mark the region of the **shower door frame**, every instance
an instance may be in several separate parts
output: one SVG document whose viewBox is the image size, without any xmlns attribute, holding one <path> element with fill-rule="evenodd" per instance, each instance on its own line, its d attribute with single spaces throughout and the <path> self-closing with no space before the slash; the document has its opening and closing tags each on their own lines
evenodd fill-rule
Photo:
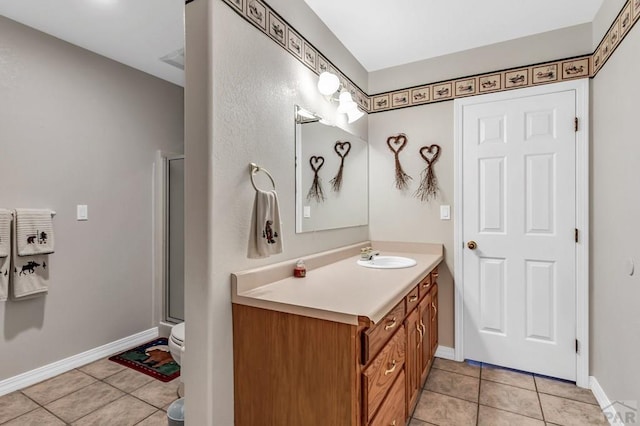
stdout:
<svg viewBox="0 0 640 426">
<path fill-rule="evenodd" d="M 155 208 L 154 240 L 154 317 L 154 323 L 163 323 L 170 326 L 184 321 L 184 319 L 175 318 L 170 316 L 169 307 L 170 292 L 169 283 L 169 216 L 168 211 L 170 198 L 169 193 L 169 161 L 174 160 L 184 159 L 184 155 L 175 153 L 158 151 L 156 157 L 155 200 L 154 204 Z"/>
</svg>

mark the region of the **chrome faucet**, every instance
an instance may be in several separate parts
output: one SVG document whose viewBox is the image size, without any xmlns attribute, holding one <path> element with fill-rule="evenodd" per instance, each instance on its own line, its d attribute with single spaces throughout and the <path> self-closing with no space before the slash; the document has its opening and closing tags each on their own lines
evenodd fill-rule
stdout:
<svg viewBox="0 0 640 426">
<path fill-rule="evenodd" d="M 379 256 L 380 254 L 380 252 L 370 252 L 368 256 L 368 260 L 371 261 L 375 256 Z"/>
</svg>

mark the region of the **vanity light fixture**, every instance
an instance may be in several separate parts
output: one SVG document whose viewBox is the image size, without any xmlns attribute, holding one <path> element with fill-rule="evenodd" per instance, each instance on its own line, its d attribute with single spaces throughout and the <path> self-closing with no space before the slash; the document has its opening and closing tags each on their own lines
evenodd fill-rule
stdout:
<svg viewBox="0 0 640 426">
<path fill-rule="evenodd" d="M 339 89 L 340 85 L 340 79 L 334 74 L 326 71 L 320 74 L 319 79 L 317 85 L 319 92 L 325 96 L 330 96 L 334 94 Z"/>
<path fill-rule="evenodd" d="M 320 74 L 317 86 L 320 93 L 326 97 L 329 101 L 340 102 L 336 112 L 340 113 L 347 114 L 349 125 L 365 115 L 359 109 L 357 103 L 353 101 L 351 94 L 344 88 L 341 89 L 341 84 L 339 79 L 335 74 L 328 72 L 324 72 Z M 333 96 L 340 89 L 339 97 L 337 99 Z"/>
<path fill-rule="evenodd" d="M 362 111 L 360 111 L 356 106 L 356 108 L 352 110 L 347 112 L 348 119 L 348 123 L 350 124 L 356 121 L 365 115 Z"/>
</svg>

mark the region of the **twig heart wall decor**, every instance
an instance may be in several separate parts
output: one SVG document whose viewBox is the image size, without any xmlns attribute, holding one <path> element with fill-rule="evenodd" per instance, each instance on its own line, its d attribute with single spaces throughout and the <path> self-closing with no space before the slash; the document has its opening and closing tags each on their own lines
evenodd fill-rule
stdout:
<svg viewBox="0 0 640 426">
<path fill-rule="evenodd" d="M 351 142 L 347 141 L 342 142 L 337 140 L 334 146 L 334 150 L 341 159 L 339 170 L 337 174 L 330 182 L 332 186 L 333 192 L 339 192 L 341 188 L 343 179 L 343 175 L 344 161 L 345 157 L 349 154 L 351 147 Z"/>
<path fill-rule="evenodd" d="M 321 181 L 318 173 L 325 161 L 324 157 L 320 156 L 311 156 L 309 160 L 310 166 L 314 173 L 314 177 L 312 185 L 309 190 L 307 196 L 307 200 L 315 199 L 317 202 L 321 202 L 325 200 L 325 198 L 321 184 Z"/>
<path fill-rule="evenodd" d="M 438 161 L 441 151 L 441 147 L 436 144 L 428 146 L 424 146 L 419 149 L 420 154 L 427 164 L 426 168 L 421 172 L 421 182 L 418 189 L 414 195 L 422 201 L 427 201 L 432 197 L 435 199 L 439 190 L 437 178 L 433 169 L 434 164 Z"/>
<path fill-rule="evenodd" d="M 395 185 L 397 189 L 403 190 L 408 188 L 409 181 L 412 180 L 412 177 L 405 173 L 400 163 L 399 158 L 399 153 L 404 149 L 407 144 L 408 140 L 406 135 L 401 133 L 401 134 L 395 136 L 391 136 L 387 138 L 387 144 L 390 150 L 394 153 L 395 159 Z"/>
</svg>

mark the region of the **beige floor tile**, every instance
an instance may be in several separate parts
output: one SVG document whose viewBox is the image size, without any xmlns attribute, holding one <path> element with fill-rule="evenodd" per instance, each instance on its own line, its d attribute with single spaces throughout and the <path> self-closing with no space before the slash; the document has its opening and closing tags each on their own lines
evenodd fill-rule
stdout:
<svg viewBox="0 0 640 426">
<path fill-rule="evenodd" d="M 126 368 L 126 367 L 114 362 L 109 360 L 108 358 L 104 358 L 80 368 L 79 370 L 92 376 L 100 380 L 104 379 Z"/>
<path fill-rule="evenodd" d="M 538 392 L 557 396 L 597 405 L 598 403 L 591 390 L 577 387 L 574 384 L 552 379 L 536 376 L 535 380 Z"/>
<path fill-rule="evenodd" d="M 475 377 L 480 377 L 480 367 L 463 362 L 458 362 L 444 359 L 440 358 L 435 358 L 433 366 L 434 368 L 453 372 L 470 376 Z"/>
<path fill-rule="evenodd" d="M 479 382 L 480 380 L 476 378 L 438 369 L 432 369 L 429 375 L 424 389 L 434 392 L 440 393 L 478 403 Z"/>
<path fill-rule="evenodd" d="M 533 375 L 528 373 L 524 373 L 508 370 L 502 368 L 484 365 L 482 366 L 482 379 L 501 383 L 523 388 L 536 391 Z"/>
<path fill-rule="evenodd" d="M 133 426 L 155 412 L 156 408 L 146 403 L 128 395 L 126 395 L 120 398 L 74 422 L 73 425 L 84 426 L 99 426 L 103 425 L 116 426 Z"/>
<path fill-rule="evenodd" d="M 148 417 L 136 425 L 139 426 L 168 426 L 167 414 L 163 411 L 156 411 L 154 414 Z"/>
<path fill-rule="evenodd" d="M 158 408 L 162 408 L 178 398 L 177 391 L 179 383 L 178 378 L 170 382 L 166 383 L 153 379 L 151 382 L 131 393 L 134 396 Z"/>
<path fill-rule="evenodd" d="M 78 370 L 72 370 L 55 377 L 22 390 L 23 393 L 41 405 L 45 405 L 55 400 L 78 390 L 96 382 L 96 379 Z"/>
<path fill-rule="evenodd" d="M 543 421 L 527 417 L 501 410 L 486 406 L 480 405 L 479 410 L 478 426 L 511 426 L 515 425 L 522 426 L 543 426 L 545 425 Z"/>
<path fill-rule="evenodd" d="M 548 422 L 559 424 L 565 426 L 579 426 L 596 425 L 607 426 L 609 424 L 601 410 L 598 406 L 545 394 L 540 394 L 540 399 L 545 418 Z"/>
<path fill-rule="evenodd" d="M 65 426 L 65 423 L 59 419 L 43 408 L 39 408 L 21 416 L 3 425 L 4 426 Z"/>
<path fill-rule="evenodd" d="M 105 379 L 105 382 L 125 392 L 130 393 L 150 382 L 154 380 L 153 378 L 129 368 L 125 368 L 125 369 Z"/>
<path fill-rule="evenodd" d="M 71 423 L 119 398 L 125 394 L 111 386 L 101 382 L 97 382 L 51 403 L 44 407 L 66 422 Z"/>
<path fill-rule="evenodd" d="M 414 418 L 419 420 L 438 425 L 457 426 L 476 426 L 477 404 L 467 401 L 428 391 L 423 391 L 416 408 L 414 412 Z"/>
<path fill-rule="evenodd" d="M 22 415 L 39 407 L 38 405 L 20 392 L 14 392 L 0 397 L 0 423 L 3 423 Z"/>
<path fill-rule="evenodd" d="M 494 382 L 482 380 L 480 390 L 480 404 L 485 405 L 542 420 L 542 415 L 537 393 L 533 391 L 512 386 Z"/>
</svg>

